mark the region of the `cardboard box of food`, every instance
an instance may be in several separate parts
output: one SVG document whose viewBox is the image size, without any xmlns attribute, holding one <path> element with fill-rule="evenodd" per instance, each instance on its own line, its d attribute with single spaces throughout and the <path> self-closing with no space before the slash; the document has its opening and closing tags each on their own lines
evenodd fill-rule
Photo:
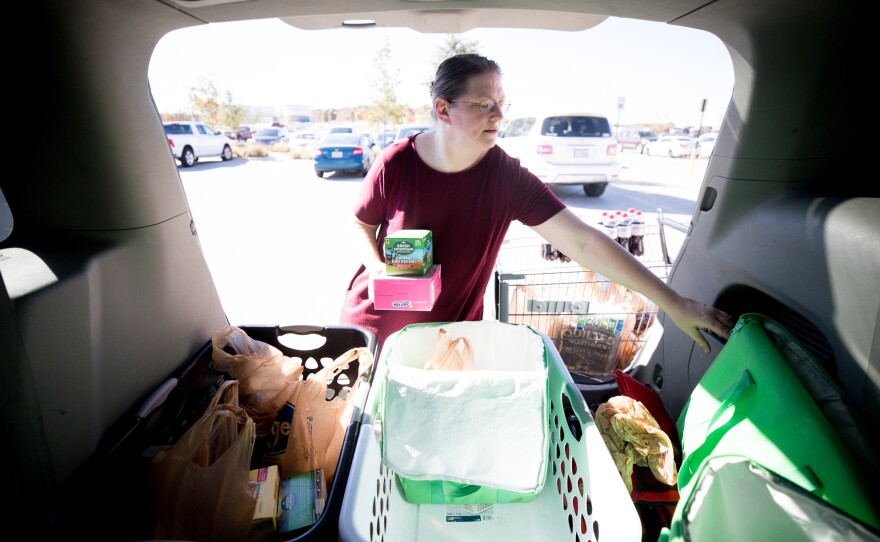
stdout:
<svg viewBox="0 0 880 542">
<path fill-rule="evenodd" d="M 257 483 L 257 500 L 250 535 L 248 541 L 262 540 L 276 531 L 276 518 L 278 507 L 278 497 L 280 482 L 279 469 L 277 465 L 250 470 L 250 481 Z"/>
<path fill-rule="evenodd" d="M 283 533 L 315 524 L 323 513 L 326 499 L 327 488 L 322 469 L 318 469 L 283 479 L 280 486 L 279 493 L 277 519 L 277 532 Z"/>
<path fill-rule="evenodd" d="M 386 270 L 386 275 L 420 276 L 426 273 L 433 263 L 433 243 L 431 230 L 411 229 L 405 229 L 386 235 L 384 243 Z"/>
<path fill-rule="evenodd" d="M 390 276 L 383 274 L 375 277 L 373 281 L 374 293 L 374 309 L 379 310 L 393 310 L 426 311 L 431 310 L 440 294 L 441 290 L 441 265 L 433 265 L 423 276 Z"/>
</svg>

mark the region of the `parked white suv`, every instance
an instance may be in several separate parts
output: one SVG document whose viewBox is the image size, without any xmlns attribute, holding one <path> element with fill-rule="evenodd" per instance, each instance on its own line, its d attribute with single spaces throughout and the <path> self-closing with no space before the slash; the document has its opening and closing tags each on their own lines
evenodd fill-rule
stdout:
<svg viewBox="0 0 880 542">
<path fill-rule="evenodd" d="M 497 140 L 498 145 L 548 185 L 567 184 L 578 184 L 583 186 L 584 193 L 590 197 L 602 196 L 609 182 L 619 181 L 621 166 L 617 159 L 618 141 L 612 136 L 611 125 L 606 117 L 587 113 L 559 113 L 512 118 Z"/>
<path fill-rule="evenodd" d="M 183 167 L 192 167 L 200 158 L 209 157 L 219 157 L 226 162 L 234 157 L 229 138 L 222 132 L 213 129 L 205 123 L 186 121 L 163 122 L 168 142 L 174 156 L 180 162 Z"/>
</svg>

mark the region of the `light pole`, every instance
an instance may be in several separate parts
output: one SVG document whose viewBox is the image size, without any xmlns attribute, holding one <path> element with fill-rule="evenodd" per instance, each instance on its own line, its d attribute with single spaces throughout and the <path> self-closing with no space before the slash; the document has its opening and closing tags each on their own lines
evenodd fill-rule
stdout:
<svg viewBox="0 0 880 542">
<path fill-rule="evenodd" d="M 619 132 L 619 124 L 621 112 L 624 106 L 626 100 L 625 96 L 619 96 L 617 99 L 617 119 L 615 127 L 615 138 Z"/>
</svg>

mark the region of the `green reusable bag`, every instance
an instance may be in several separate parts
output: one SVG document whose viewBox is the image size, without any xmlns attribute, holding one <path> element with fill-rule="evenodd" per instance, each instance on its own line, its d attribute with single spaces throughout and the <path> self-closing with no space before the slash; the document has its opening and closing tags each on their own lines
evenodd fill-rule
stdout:
<svg viewBox="0 0 880 542">
<path fill-rule="evenodd" d="M 845 444 L 832 425 L 804 386 L 801 380 L 820 380 L 816 374 L 825 379 L 823 402 L 835 403 L 831 395 L 836 388 L 812 356 L 777 322 L 758 314 L 745 314 L 740 318 L 729 339 L 692 393 L 677 422 L 677 428 L 681 436 L 683 461 L 679 471 L 679 488 L 682 504 L 692 497 L 699 473 L 709 461 L 723 457 L 742 457 L 786 480 L 874 528 L 880 526 L 866 472 L 871 472 L 856 461 L 849 442 Z M 674 535 L 681 526 L 683 506 L 679 506 L 673 519 L 671 530 Z M 714 507 L 704 513 L 723 514 L 724 507 Z M 838 395 L 836 404 L 842 403 L 842 396 Z"/>
</svg>

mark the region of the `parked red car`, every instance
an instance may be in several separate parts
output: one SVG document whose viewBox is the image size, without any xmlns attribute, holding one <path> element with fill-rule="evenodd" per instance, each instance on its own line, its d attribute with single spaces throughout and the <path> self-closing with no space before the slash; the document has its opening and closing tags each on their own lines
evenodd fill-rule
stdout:
<svg viewBox="0 0 880 542">
<path fill-rule="evenodd" d="M 246 141 L 252 138 L 256 131 L 247 126 L 242 126 L 237 130 L 226 132 L 227 137 L 239 141 Z"/>
</svg>

